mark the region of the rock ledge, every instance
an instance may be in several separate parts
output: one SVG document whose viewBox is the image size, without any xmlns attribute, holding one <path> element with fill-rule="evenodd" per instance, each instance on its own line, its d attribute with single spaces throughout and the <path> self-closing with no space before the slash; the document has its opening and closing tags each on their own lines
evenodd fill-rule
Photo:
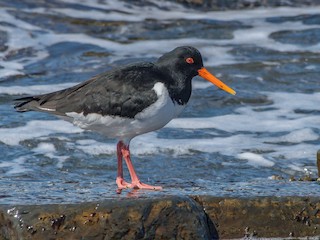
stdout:
<svg viewBox="0 0 320 240">
<path fill-rule="evenodd" d="M 108 199 L 98 202 L 74 204 L 30 205 L 18 206 L 0 205 L 0 239 L 115 239 L 208 239 L 254 237 L 297 237 L 320 236 L 320 198 L 302 197 L 284 197 L 280 198 L 274 197 L 238 198 L 222 198 L 210 196 L 166 196 L 155 198 L 142 198 Z"/>
</svg>

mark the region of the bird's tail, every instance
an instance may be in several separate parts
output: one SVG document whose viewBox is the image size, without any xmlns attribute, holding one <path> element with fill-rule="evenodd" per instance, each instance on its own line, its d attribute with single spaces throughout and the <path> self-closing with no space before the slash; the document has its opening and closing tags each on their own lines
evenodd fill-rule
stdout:
<svg viewBox="0 0 320 240">
<path fill-rule="evenodd" d="M 38 100 L 40 100 L 33 96 L 29 96 L 31 97 L 26 97 L 20 98 L 13 100 L 15 101 L 14 108 L 17 110 L 15 111 L 21 112 L 32 111 L 37 109 L 39 105 Z"/>
</svg>

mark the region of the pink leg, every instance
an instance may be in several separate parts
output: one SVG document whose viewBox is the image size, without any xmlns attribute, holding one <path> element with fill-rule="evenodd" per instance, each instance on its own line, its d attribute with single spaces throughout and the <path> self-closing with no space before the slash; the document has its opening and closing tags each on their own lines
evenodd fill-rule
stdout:
<svg viewBox="0 0 320 240">
<path fill-rule="evenodd" d="M 121 148 L 123 144 L 120 140 L 117 145 L 117 153 L 118 165 L 118 169 L 116 181 L 118 187 L 118 191 L 120 194 L 119 190 L 126 188 L 127 188 L 131 185 L 125 181 L 123 177 L 123 173 L 122 154 Z"/>
<path fill-rule="evenodd" d="M 160 190 L 163 188 L 159 186 L 153 186 L 146 184 L 142 183 L 139 179 L 135 171 L 131 161 L 130 154 L 129 146 L 127 146 L 122 142 L 120 141 L 118 144 L 121 151 L 121 154 L 125 160 L 131 177 L 132 183 L 130 184 L 125 183 L 126 187 L 126 188 L 145 189 L 156 190 Z M 119 152 L 118 154 L 118 164 L 119 162 Z M 119 183 L 118 186 L 119 188 Z"/>
</svg>

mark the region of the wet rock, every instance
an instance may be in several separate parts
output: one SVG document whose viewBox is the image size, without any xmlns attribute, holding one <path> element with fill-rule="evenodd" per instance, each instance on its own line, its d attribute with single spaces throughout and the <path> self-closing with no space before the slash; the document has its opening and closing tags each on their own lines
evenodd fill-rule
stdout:
<svg viewBox="0 0 320 240">
<path fill-rule="evenodd" d="M 220 238 L 223 239 L 247 237 L 288 237 L 292 236 L 297 237 L 320 236 L 320 198 L 288 197 L 279 198 L 275 197 L 239 198 L 220 198 L 209 196 L 194 197 L 204 209 L 208 216 L 216 223 Z"/>
<path fill-rule="evenodd" d="M 219 239 L 265 237 L 269 238 L 302 237 L 320 236 L 320 198 L 304 197 L 280 197 L 227 198 L 208 196 L 196 196 L 190 197 L 172 196 L 170 197 L 146 198 L 109 199 L 99 203 L 83 203 L 77 204 L 13 206 L 4 205 L 0 206 L 0 239 L 141 239 Z"/>
<path fill-rule="evenodd" d="M 0 239 L 100 239 L 214 239 L 218 237 L 213 224 L 203 211 L 201 206 L 189 197 L 165 197 L 160 199 L 112 199 L 99 203 L 88 203 L 69 205 L 15 206 L 17 207 L 2 206 L 0 212 Z"/>
<path fill-rule="evenodd" d="M 284 180 L 284 178 L 282 176 L 278 175 L 272 175 L 270 178 L 273 180 Z"/>
<path fill-rule="evenodd" d="M 290 181 L 293 182 L 291 181 L 296 181 L 296 180 L 294 176 L 290 176 L 289 181 Z"/>
<path fill-rule="evenodd" d="M 306 175 L 301 177 L 300 176 L 299 181 L 308 181 L 306 182 L 310 181 L 308 182 L 313 181 L 317 181 L 317 178 L 314 178 L 309 175 Z"/>
</svg>

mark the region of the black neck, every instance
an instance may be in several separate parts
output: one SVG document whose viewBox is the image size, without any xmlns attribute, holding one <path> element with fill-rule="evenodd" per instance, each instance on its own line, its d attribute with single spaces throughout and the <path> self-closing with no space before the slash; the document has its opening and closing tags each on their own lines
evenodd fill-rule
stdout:
<svg viewBox="0 0 320 240">
<path fill-rule="evenodd" d="M 165 83 L 168 89 L 169 94 L 172 100 L 176 103 L 180 105 L 185 105 L 189 100 L 191 95 L 192 87 L 191 81 L 193 77 L 194 76 L 187 76 L 187 77 L 182 73 L 174 70 L 169 72 L 168 76 L 166 77 L 166 81 Z"/>
</svg>

